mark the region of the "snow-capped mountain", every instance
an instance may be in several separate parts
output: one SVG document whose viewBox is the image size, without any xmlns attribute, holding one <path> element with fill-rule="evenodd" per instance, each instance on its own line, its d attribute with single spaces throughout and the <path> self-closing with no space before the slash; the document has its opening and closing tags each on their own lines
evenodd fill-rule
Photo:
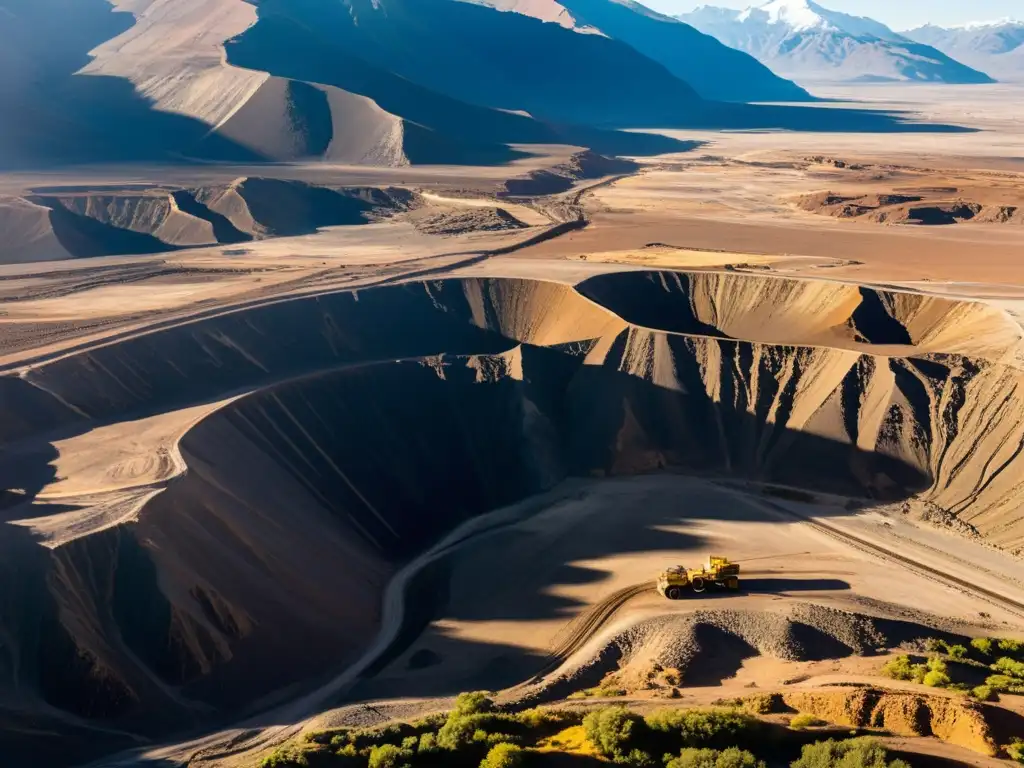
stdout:
<svg viewBox="0 0 1024 768">
<path fill-rule="evenodd" d="M 927 25 L 902 33 L 907 37 L 921 43 L 932 46 L 953 57 L 1000 79 L 1013 80 L 1024 80 L 1024 20 L 1003 19 L 997 21 L 977 22 L 959 26 L 949 27 Z"/>
<path fill-rule="evenodd" d="M 811 0 L 772 0 L 740 11 L 706 5 L 677 18 L 733 47 L 751 54 L 780 74 L 800 80 L 881 81 L 905 81 L 963 83 L 985 83 L 993 81 L 986 74 L 971 68 L 929 45 L 909 38 L 870 18 L 855 16 L 830 10 Z"/>
</svg>

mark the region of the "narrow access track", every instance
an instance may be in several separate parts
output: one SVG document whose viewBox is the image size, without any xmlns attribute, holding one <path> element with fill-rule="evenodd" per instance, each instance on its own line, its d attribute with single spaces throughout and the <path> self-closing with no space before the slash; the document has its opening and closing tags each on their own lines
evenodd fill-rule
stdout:
<svg viewBox="0 0 1024 768">
<path fill-rule="evenodd" d="M 822 533 L 855 548 L 897 563 L 957 588 L 976 595 L 1019 616 L 1024 620 L 1024 603 L 1007 596 L 923 563 L 825 523 L 804 516 L 780 504 L 760 498 L 757 502 L 783 515 L 808 525 Z"/>
</svg>

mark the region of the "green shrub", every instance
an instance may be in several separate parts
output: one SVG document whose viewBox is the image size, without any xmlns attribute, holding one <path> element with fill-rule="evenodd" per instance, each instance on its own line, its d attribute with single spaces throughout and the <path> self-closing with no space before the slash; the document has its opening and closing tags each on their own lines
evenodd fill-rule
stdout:
<svg viewBox="0 0 1024 768">
<path fill-rule="evenodd" d="M 937 638 L 926 638 L 924 645 L 926 651 L 933 652 L 940 652 L 945 650 L 945 641 Z"/>
<path fill-rule="evenodd" d="M 475 733 L 478 729 L 473 719 L 467 717 L 451 716 L 438 732 L 436 738 L 436 747 L 451 751 L 459 750 L 472 742 Z"/>
<path fill-rule="evenodd" d="M 985 685 L 980 685 L 973 688 L 970 695 L 974 698 L 980 701 L 993 701 L 996 697 L 996 692 L 991 686 Z"/>
<path fill-rule="evenodd" d="M 824 721 L 823 721 L 811 714 L 807 713 L 799 713 L 790 720 L 789 727 L 796 729 L 800 729 L 824 725 Z"/>
<path fill-rule="evenodd" d="M 738 702 L 744 711 L 756 715 L 764 715 L 786 710 L 786 706 L 780 693 L 773 693 L 771 694 L 757 694 L 743 699 Z"/>
<path fill-rule="evenodd" d="M 722 751 L 707 749 L 686 748 L 682 751 L 678 757 L 666 761 L 666 768 L 764 768 L 765 764 L 749 752 L 741 750 L 735 746 Z"/>
<path fill-rule="evenodd" d="M 985 681 L 985 685 L 999 693 L 1015 693 L 1019 690 L 1024 692 L 1024 682 L 1005 675 L 989 675 Z"/>
<path fill-rule="evenodd" d="M 414 754 L 411 750 L 401 748 L 391 744 L 384 744 L 371 748 L 368 764 L 369 768 L 411 768 L 411 764 Z"/>
<path fill-rule="evenodd" d="M 484 759 L 480 764 L 480 768 L 517 768 L 522 765 L 523 759 L 523 749 L 517 745 L 510 743 L 498 743 L 491 748 Z"/>
<path fill-rule="evenodd" d="M 559 729 L 580 723 L 582 719 L 582 714 L 561 710 L 554 710 L 544 707 L 537 707 L 517 713 L 513 718 L 525 728 L 532 730 L 557 728 Z"/>
<path fill-rule="evenodd" d="M 1024 682 L 1024 662 L 1017 661 L 1008 657 L 1000 657 L 991 667 L 992 671 L 1018 679 Z"/>
<path fill-rule="evenodd" d="M 615 757 L 613 762 L 618 765 L 630 766 L 632 768 L 654 768 L 657 764 L 653 757 L 648 753 L 639 749 L 632 749 L 628 755 Z"/>
<path fill-rule="evenodd" d="M 262 760 L 260 764 L 261 768 L 307 768 L 310 764 L 304 751 L 294 746 L 286 746 L 278 749 Z"/>
<path fill-rule="evenodd" d="M 960 660 L 967 657 L 967 648 L 961 644 L 949 645 L 947 643 L 946 650 L 948 655 L 955 660 Z"/>
<path fill-rule="evenodd" d="M 1002 651 L 1013 654 L 1020 654 L 1024 653 L 1024 641 L 1009 639 L 1002 639 L 998 641 L 998 647 L 1000 651 Z"/>
<path fill-rule="evenodd" d="M 456 698 L 455 705 L 449 717 L 454 714 L 458 716 L 484 713 L 492 711 L 494 707 L 493 700 L 489 698 L 487 691 L 477 691 L 459 694 Z"/>
<path fill-rule="evenodd" d="M 627 690 L 611 685 L 604 685 L 574 692 L 567 698 L 572 699 L 625 697 L 627 694 Z"/>
<path fill-rule="evenodd" d="M 413 726 L 406 723 L 395 723 L 383 727 L 367 728 L 349 731 L 346 735 L 349 743 L 355 746 L 356 750 L 365 750 L 377 746 L 388 744 L 399 747 L 407 737 L 416 735 L 416 730 Z"/>
<path fill-rule="evenodd" d="M 692 710 L 662 710 L 654 712 L 645 719 L 645 723 L 652 731 L 676 735 L 681 739 L 683 746 L 692 747 L 724 746 L 738 743 L 742 735 L 755 726 L 757 721 L 748 714 L 734 709 L 694 709 Z"/>
<path fill-rule="evenodd" d="M 971 640 L 970 644 L 973 649 L 983 656 L 987 656 L 991 654 L 994 643 L 991 638 L 976 638 Z"/>
<path fill-rule="evenodd" d="M 411 726 L 419 732 L 431 731 L 435 731 L 445 723 L 448 717 L 448 713 L 433 713 L 411 721 Z"/>
<path fill-rule="evenodd" d="M 607 757 L 625 757 L 632 747 L 631 743 L 637 736 L 637 732 L 642 726 L 643 722 L 638 715 L 633 714 L 623 707 L 609 707 L 589 713 L 583 720 L 583 724 L 587 738 L 601 754 Z"/>
<path fill-rule="evenodd" d="M 1006 751 L 1009 758 L 1017 763 L 1024 764 L 1024 740 L 1016 739 L 1006 746 Z"/>
<path fill-rule="evenodd" d="M 879 742 L 869 738 L 859 738 L 843 741 L 831 740 L 805 745 L 802 750 L 801 758 L 791 764 L 791 768 L 910 768 L 906 763 L 900 760 L 889 761 L 887 751 Z"/>
<path fill-rule="evenodd" d="M 439 749 L 436 742 L 436 734 L 432 732 L 422 733 L 419 739 L 417 750 L 419 754 L 429 754 L 437 752 Z"/>
<path fill-rule="evenodd" d="M 910 680 L 914 679 L 914 667 L 908 655 L 899 655 L 889 660 L 882 668 L 882 674 L 892 679 L 901 680 Z"/>
<path fill-rule="evenodd" d="M 950 685 L 951 679 L 948 673 L 948 668 L 946 663 L 942 660 L 938 658 L 932 658 L 927 661 L 926 666 L 927 670 L 921 682 L 928 687 L 944 688 Z"/>
</svg>

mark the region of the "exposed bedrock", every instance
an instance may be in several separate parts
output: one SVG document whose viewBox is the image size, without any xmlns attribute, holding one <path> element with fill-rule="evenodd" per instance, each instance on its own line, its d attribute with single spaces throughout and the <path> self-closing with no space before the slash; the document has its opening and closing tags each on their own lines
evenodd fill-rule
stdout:
<svg viewBox="0 0 1024 768">
<path fill-rule="evenodd" d="M 579 287 L 515 279 L 445 279 L 288 300 L 161 330 L 82 351 L 0 379 L 0 515 L 19 524 L 0 526 L 1 567 L 17 569 L 18 577 L 0 581 L 0 685 L 5 697 L 54 719 L 54 728 L 112 725 L 150 736 L 234 716 L 272 691 L 346 664 L 370 642 L 378 626 L 381 595 L 394 570 L 464 520 L 548 489 L 569 475 L 606 476 L 670 469 L 736 477 L 879 500 L 920 496 L 960 516 L 1001 547 L 1024 548 L 1024 519 L 1019 508 L 1024 428 L 1018 330 L 1008 316 L 987 306 L 849 286 L 727 274 L 624 273 L 590 280 Z M 55 500 L 45 492 L 61 466 L 54 444 L 95 428 L 204 404 L 213 411 L 186 432 L 177 449 L 188 471 L 144 488 L 121 488 L 141 499 L 134 514 L 112 518 L 109 492 Z M 40 531 L 64 524 L 66 531 L 43 547 Z"/>
<path fill-rule="evenodd" d="M 193 247 L 245 242 L 258 239 L 309 234 L 325 227 L 360 225 L 411 209 L 417 202 L 416 194 L 400 188 L 349 187 L 331 188 L 295 181 L 246 176 L 226 184 L 186 189 L 177 189 L 143 185 L 99 191 L 84 191 L 79 188 L 55 188 L 23 198 L 0 198 L 0 215 L 10 235 L 0 246 L 0 263 L 67 257 L 82 258 L 109 255 L 158 253 Z M 51 249 L 45 252 L 38 243 L 43 236 Z"/>
</svg>

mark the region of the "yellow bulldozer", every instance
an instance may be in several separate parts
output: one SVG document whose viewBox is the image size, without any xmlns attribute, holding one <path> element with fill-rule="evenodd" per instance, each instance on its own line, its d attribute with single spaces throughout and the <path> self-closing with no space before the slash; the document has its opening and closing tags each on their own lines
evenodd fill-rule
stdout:
<svg viewBox="0 0 1024 768">
<path fill-rule="evenodd" d="M 675 600 L 682 598 L 685 592 L 703 593 L 708 587 L 716 587 L 735 591 L 740 589 L 740 565 L 720 556 L 711 556 L 706 564 L 698 569 L 690 569 L 683 566 L 673 566 L 661 573 L 657 582 L 657 589 L 660 594 L 668 599 Z"/>
</svg>

